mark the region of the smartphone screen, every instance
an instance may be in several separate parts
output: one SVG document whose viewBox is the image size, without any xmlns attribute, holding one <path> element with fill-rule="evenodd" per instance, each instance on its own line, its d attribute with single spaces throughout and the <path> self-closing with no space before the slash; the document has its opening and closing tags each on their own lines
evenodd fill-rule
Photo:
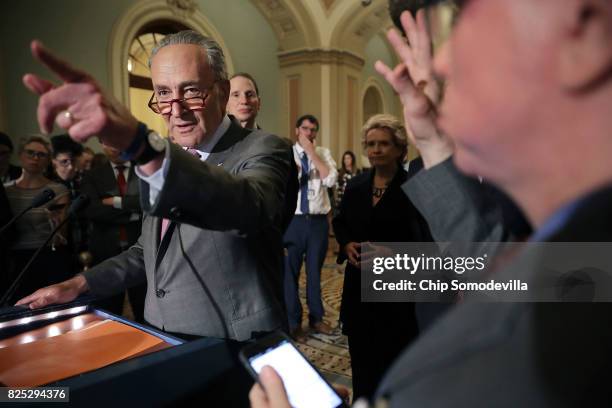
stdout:
<svg viewBox="0 0 612 408">
<path fill-rule="evenodd" d="M 319 407 L 324 408 L 334 408 L 342 406 L 343 401 L 329 385 L 301 354 L 289 340 L 283 339 L 278 343 L 273 345 L 257 354 L 252 355 L 248 357 L 249 364 L 258 375 L 262 367 L 267 365 L 273 367 L 279 374 L 283 381 L 292 407 L 301 408 Z"/>
</svg>

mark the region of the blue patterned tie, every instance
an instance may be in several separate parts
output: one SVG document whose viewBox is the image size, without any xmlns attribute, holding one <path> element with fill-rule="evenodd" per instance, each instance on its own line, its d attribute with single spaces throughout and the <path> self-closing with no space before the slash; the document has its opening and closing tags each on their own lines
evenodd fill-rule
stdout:
<svg viewBox="0 0 612 408">
<path fill-rule="evenodd" d="M 308 157 L 304 151 L 301 156 L 301 163 L 302 171 L 300 179 L 300 210 L 302 214 L 309 214 L 308 191 L 309 168 Z"/>
</svg>

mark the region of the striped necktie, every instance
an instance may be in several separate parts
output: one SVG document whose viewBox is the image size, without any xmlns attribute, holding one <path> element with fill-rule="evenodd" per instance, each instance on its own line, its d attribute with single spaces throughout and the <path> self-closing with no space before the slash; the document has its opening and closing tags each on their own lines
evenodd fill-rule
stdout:
<svg viewBox="0 0 612 408">
<path fill-rule="evenodd" d="M 304 151 L 301 156 L 301 165 L 302 171 L 300 179 L 300 210 L 302 214 L 309 214 L 308 191 L 309 170 L 309 166 L 308 157 Z"/>
</svg>

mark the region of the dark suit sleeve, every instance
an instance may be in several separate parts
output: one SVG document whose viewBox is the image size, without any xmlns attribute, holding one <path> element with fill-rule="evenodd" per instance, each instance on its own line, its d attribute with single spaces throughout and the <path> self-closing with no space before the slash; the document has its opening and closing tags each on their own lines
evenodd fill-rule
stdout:
<svg viewBox="0 0 612 408">
<path fill-rule="evenodd" d="M 13 216 L 4 186 L 0 182 L 0 227 L 2 227 L 10 221 Z M 9 240 L 8 237 L 14 240 L 16 239 L 15 227 L 14 224 L 8 230 L 4 232 L 3 236 L 0 236 L 0 244 L 4 247 Z M 1 251 L 0 255 L 2 255 Z"/>
<path fill-rule="evenodd" d="M 142 235 L 135 244 L 117 256 L 108 259 L 82 274 L 85 278 L 92 294 L 98 296 L 107 296 L 120 293 L 127 288 L 142 284 L 146 282 L 146 277 L 142 241 Z"/>
<path fill-rule="evenodd" d="M 124 209 L 119 209 L 106 205 L 102 204 L 102 199 L 106 198 L 103 192 L 99 191 L 96 177 L 102 177 L 102 173 L 92 171 L 85 176 L 81 185 L 81 192 L 90 198 L 90 204 L 85 211 L 85 217 L 91 221 L 109 224 L 122 225 L 129 222 L 132 212 L 138 212 L 140 207 L 138 196 L 125 196 L 123 200 Z M 129 206 L 126 209 L 126 199 Z M 138 209 L 130 209 L 131 206 Z M 133 203 L 135 200 L 136 204 Z"/>
<path fill-rule="evenodd" d="M 274 224 L 280 229 L 280 222 L 283 211 L 286 185 L 290 170 L 291 151 L 284 140 L 269 134 L 262 134 L 247 146 L 241 146 L 242 151 L 232 153 L 239 154 L 241 159 L 238 171 L 234 174 L 230 174 L 221 168 L 198 160 L 177 146 L 169 144 L 166 153 L 166 159 L 169 165 L 164 184 L 154 206 L 150 207 L 148 200 L 148 183 L 141 182 L 141 203 L 144 210 L 155 216 L 168 218 L 174 221 L 185 223 L 201 228 L 221 231 L 234 230 L 247 234 L 257 231 Z"/>
<path fill-rule="evenodd" d="M 138 195 L 125 195 L 122 199 L 122 210 L 131 212 L 132 213 L 134 212 L 139 213 L 142 211 L 140 201 L 140 196 Z M 135 174 L 134 177 L 138 177 Z"/>
<path fill-rule="evenodd" d="M 139 179 L 136 173 L 135 174 L 134 166 L 132 166 L 129 171 L 128 192 L 122 199 L 122 209 L 129 212 L 134 213 L 142 213 L 142 210 L 140 202 L 139 184 Z"/>
<path fill-rule="evenodd" d="M 497 243 L 511 240 L 508 226 L 504 224 L 502 209 L 499 203 L 492 194 L 490 187 L 481 183 L 476 179 L 468 177 L 459 172 L 451 158 L 427 170 L 420 171 L 402 185 L 402 189 L 426 220 L 428 224 L 433 237 L 438 242 L 446 242 L 463 243 L 462 249 L 474 254 L 484 248 L 480 244 L 472 248 L 464 246 L 473 243 L 489 242 L 488 251 L 493 252 L 499 249 Z"/>
<path fill-rule="evenodd" d="M 352 241 L 350 230 L 350 221 L 348 218 L 348 213 L 347 209 L 352 205 L 355 197 L 354 191 L 350 184 L 346 188 L 342 199 L 340 203 L 338 214 L 333 219 L 332 223 L 336 239 L 339 245 L 339 253 L 336 262 L 341 265 L 348 258 L 344 250 L 345 245 Z"/>
</svg>

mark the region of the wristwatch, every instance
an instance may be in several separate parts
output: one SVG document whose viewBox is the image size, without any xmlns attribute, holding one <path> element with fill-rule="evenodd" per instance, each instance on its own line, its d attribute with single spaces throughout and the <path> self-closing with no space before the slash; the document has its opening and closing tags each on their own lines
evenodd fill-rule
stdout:
<svg viewBox="0 0 612 408">
<path fill-rule="evenodd" d="M 120 154 L 121 159 L 125 161 L 134 161 L 139 165 L 146 164 L 165 150 L 166 144 L 163 138 L 162 138 L 156 133 L 148 129 L 148 128 L 144 123 L 139 122 L 136 136 L 128 148 Z M 144 150 L 136 157 L 138 153 L 144 144 Z"/>
<path fill-rule="evenodd" d="M 164 139 L 155 132 L 149 131 L 144 141 L 144 149 L 140 155 L 135 160 L 136 164 L 141 165 L 146 164 L 159 155 L 164 152 L 166 147 L 166 143 Z"/>
</svg>

